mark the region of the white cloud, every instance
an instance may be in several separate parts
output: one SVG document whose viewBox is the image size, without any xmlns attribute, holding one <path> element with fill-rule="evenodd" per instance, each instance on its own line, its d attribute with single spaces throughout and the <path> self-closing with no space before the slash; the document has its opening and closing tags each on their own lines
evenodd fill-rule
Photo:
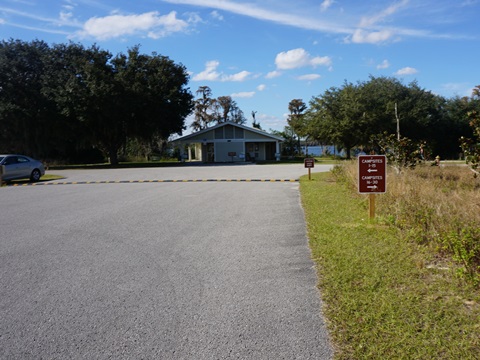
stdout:
<svg viewBox="0 0 480 360">
<path fill-rule="evenodd" d="M 218 20 L 223 21 L 224 19 L 223 15 L 222 15 L 217 11 L 215 10 L 210 13 L 211 17 Z"/>
<path fill-rule="evenodd" d="M 257 86 L 257 90 L 260 91 L 264 91 L 266 89 L 266 85 L 265 84 L 261 84 Z"/>
<path fill-rule="evenodd" d="M 276 71 L 272 71 L 266 74 L 265 78 L 270 79 L 278 77 L 282 75 L 282 73 L 278 71 L 274 70 Z"/>
<path fill-rule="evenodd" d="M 240 82 L 245 81 L 249 77 L 251 73 L 247 71 L 242 71 L 235 74 L 230 75 L 226 75 L 217 71 L 217 69 L 220 64 L 217 60 L 213 60 L 206 63 L 205 70 L 192 77 L 192 81 L 220 81 L 225 82 L 229 81 L 236 82 Z"/>
<path fill-rule="evenodd" d="M 115 14 L 100 18 L 96 17 L 90 19 L 84 24 L 83 29 L 79 34 L 83 37 L 92 37 L 99 40 L 105 40 L 113 38 L 141 33 L 146 33 L 148 37 L 156 39 L 172 33 L 185 31 L 188 26 L 187 22 L 176 18 L 176 12 L 173 11 L 166 15 L 161 15 L 155 11 L 136 15 L 125 15 Z"/>
<path fill-rule="evenodd" d="M 379 64 L 375 67 L 378 69 L 386 69 L 390 67 L 390 65 L 389 61 L 385 59 L 385 60 L 381 61 L 383 62 Z"/>
<path fill-rule="evenodd" d="M 376 44 L 383 43 L 393 38 L 397 34 L 421 35 L 420 33 L 409 30 L 396 29 L 396 30 L 385 28 L 379 30 L 377 23 L 386 21 L 384 20 L 393 15 L 409 3 L 410 0 L 403 0 L 389 6 L 382 11 L 374 15 L 362 18 L 357 29 L 350 35 L 346 38 L 346 42 L 359 43 L 359 44 L 363 43 Z"/>
<path fill-rule="evenodd" d="M 311 81 L 316 80 L 322 77 L 318 74 L 306 74 L 297 77 L 298 80 L 304 80 Z"/>
<path fill-rule="evenodd" d="M 357 28 L 369 32 L 381 32 L 382 28 L 377 24 L 380 22 L 390 21 L 390 17 L 408 5 L 411 0 L 400 0 L 395 2 L 383 10 L 370 16 L 365 16 L 360 19 L 357 26 L 352 25 L 352 19 L 359 17 L 358 13 L 348 14 L 346 10 L 342 9 L 340 17 L 320 17 L 313 12 L 308 16 L 297 14 L 293 11 L 278 12 L 278 6 L 268 5 L 275 3 L 270 1 L 269 2 L 255 1 L 244 2 L 229 0 L 163 0 L 163 2 L 174 4 L 195 6 L 224 11 L 256 19 L 262 21 L 266 21 L 297 28 L 317 31 L 332 34 L 342 34 L 347 35 L 346 42 L 352 42 L 351 38 Z M 455 38 L 458 36 L 435 34 L 430 31 L 396 27 L 390 31 L 400 35 L 418 37 L 435 38 L 444 37 Z M 328 8 L 334 4 L 336 0 L 322 0 L 320 7 Z M 371 42 L 373 35 L 369 37 Z"/>
<path fill-rule="evenodd" d="M 382 21 L 386 18 L 394 14 L 401 8 L 405 6 L 409 3 L 410 0 L 403 0 L 401 1 L 393 4 L 389 6 L 384 10 L 380 12 L 379 13 L 369 17 L 363 17 L 359 25 L 360 28 L 364 28 L 373 26 L 377 23 Z"/>
<path fill-rule="evenodd" d="M 332 62 L 331 58 L 327 56 L 323 56 L 325 57 L 315 57 L 311 59 L 310 64 L 311 65 L 314 67 L 319 66 L 331 66 Z"/>
<path fill-rule="evenodd" d="M 211 60 L 213 61 L 208 61 L 206 64 L 205 70 L 196 75 L 191 79 L 194 81 L 219 81 L 221 75 L 217 72 L 216 71 L 216 70 L 220 63 L 215 60 Z"/>
<path fill-rule="evenodd" d="M 408 75 L 412 75 L 418 73 L 418 70 L 414 68 L 410 67 L 405 67 L 401 69 L 399 69 L 396 73 L 395 71 L 395 75 L 399 76 Z"/>
<path fill-rule="evenodd" d="M 320 8 L 322 12 L 327 10 L 334 2 L 333 0 L 324 0 L 320 6 Z"/>
<path fill-rule="evenodd" d="M 290 13 L 282 13 L 256 5 L 250 2 L 242 3 L 223 0 L 162 0 L 166 3 L 179 4 L 196 6 L 217 9 L 253 18 L 264 21 L 268 21 L 294 27 L 313 30 L 322 31 L 330 33 L 351 33 L 353 29 L 349 26 L 343 26 L 334 21 L 328 21 L 314 17 L 308 18 Z"/>
<path fill-rule="evenodd" d="M 203 22 L 202 18 L 196 13 L 187 13 L 184 15 L 188 16 L 187 23 L 190 25 L 195 25 L 195 24 Z"/>
<path fill-rule="evenodd" d="M 60 13 L 60 21 L 65 22 L 63 21 L 68 21 L 73 17 L 73 13 L 72 12 L 68 12 L 62 11 Z"/>
<path fill-rule="evenodd" d="M 255 92 L 238 92 L 240 93 L 235 93 L 231 94 L 231 97 L 234 98 L 250 98 L 254 96 L 255 94 Z"/>
<path fill-rule="evenodd" d="M 374 44 L 381 43 L 385 42 L 391 38 L 394 34 L 391 30 L 385 29 L 379 31 L 375 31 L 369 32 L 365 30 L 361 29 L 356 29 L 352 36 L 347 38 L 347 42 L 360 43 L 367 43 Z"/>
<path fill-rule="evenodd" d="M 278 69 L 286 70 L 287 69 L 293 69 L 308 66 L 316 67 L 317 65 L 330 66 L 332 61 L 328 56 L 322 57 L 313 57 L 306 51 L 302 48 L 295 49 L 280 53 L 276 55 L 275 63 Z"/>
<path fill-rule="evenodd" d="M 232 75 L 224 76 L 222 79 L 222 81 L 227 81 L 240 82 L 244 81 L 248 78 L 251 73 L 247 71 L 242 71 L 240 72 Z"/>
</svg>

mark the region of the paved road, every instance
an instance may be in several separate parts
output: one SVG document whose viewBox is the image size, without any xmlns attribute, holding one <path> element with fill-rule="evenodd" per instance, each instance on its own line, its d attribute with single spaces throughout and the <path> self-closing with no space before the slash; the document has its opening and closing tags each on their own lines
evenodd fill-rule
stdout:
<svg viewBox="0 0 480 360">
<path fill-rule="evenodd" d="M 298 183 L 242 182 L 207 182 L 203 183 L 153 183 L 10 187 L 0 189 L 0 359 L 330 359 L 332 352 L 320 311 L 321 305 L 316 287 L 316 276 L 307 243 L 303 213 L 300 205 Z M 102 171 L 102 176 L 133 177 L 144 172 L 135 170 L 135 175 L 115 169 L 109 176 Z M 220 173 L 220 177 L 237 177 L 238 168 L 231 167 L 232 175 Z M 150 169 L 145 169 L 145 176 L 151 177 Z"/>
</svg>

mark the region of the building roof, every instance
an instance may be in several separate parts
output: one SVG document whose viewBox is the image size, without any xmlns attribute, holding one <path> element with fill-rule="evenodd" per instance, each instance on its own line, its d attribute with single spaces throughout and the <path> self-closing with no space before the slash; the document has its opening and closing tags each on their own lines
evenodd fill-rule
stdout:
<svg viewBox="0 0 480 360">
<path fill-rule="evenodd" d="M 249 127 L 235 123 L 236 122 L 226 121 L 228 122 L 223 122 L 216 125 L 193 133 L 179 138 L 172 141 L 175 142 L 181 142 L 192 138 L 197 136 L 214 130 L 218 128 L 223 127 L 227 125 L 231 125 L 235 127 L 241 128 L 248 131 L 270 138 L 277 141 L 283 141 L 285 140 L 281 137 L 267 133 L 267 132 L 255 128 Z"/>
</svg>

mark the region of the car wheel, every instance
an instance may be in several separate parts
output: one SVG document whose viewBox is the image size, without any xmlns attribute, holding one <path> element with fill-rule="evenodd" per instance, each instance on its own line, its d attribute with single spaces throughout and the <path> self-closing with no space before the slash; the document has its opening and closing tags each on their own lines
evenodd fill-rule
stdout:
<svg viewBox="0 0 480 360">
<path fill-rule="evenodd" d="M 31 174 L 30 179 L 33 182 L 38 182 L 40 180 L 41 176 L 41 174 L 39 170 L 38 169 L 34 169 Z"/>
</svg>

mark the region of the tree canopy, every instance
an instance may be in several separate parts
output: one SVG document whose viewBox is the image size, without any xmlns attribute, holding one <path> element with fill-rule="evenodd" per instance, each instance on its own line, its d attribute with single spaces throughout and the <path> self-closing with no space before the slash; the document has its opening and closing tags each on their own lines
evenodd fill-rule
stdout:
<svg viewBox="0 0 480 360">
<path fill-rule="evenodd" d="M 232 99 L 231 96 L 221 96 L 217 98 L 213 98 L 211 88 L 207 86 L 200 86 L 196 92 L 198 97 L 195 101 L 195 118 L 191 125 L 192 128 L 196 131 L 204 129 L 208 127 L 212 124 L 216 124 L 229 121 L 244 125 L 247 121 L 242 110 L 238 106 L 235 100 Z"/>
<path fill-rule="evenodd" d="M 71 153 L 80 149 L 97 148 L 114 164 L 118 162 L 118 152 L 131 139 L 148 142 L 157 137 L 166 139 L 173 133 L 180 134 L 185 127 L 185 119 L 193 110 L 193 97 L 187 88 L 188 76 L 185 66 L 175 63 L 167 57 L 153 53 L 149 55 L 141 54 L 137 46 L 115 56 L 95 45 L 89 48 L 73 43 L 50 46 L 42 41 L 24 42 L 17 40 L 0 42 L 0 152 L 20 152 L 46 159 L 68 159 Z"/>
<path fill-rule="evenodd" d="M 309 106 L 303 117 L 303 127 L 305 135 L 320 142 L 334 144 L 344 149 L 349 158 L 350 150 L 356 147 L 368 148 L 371 144 L 372 135 L 385 133 L 394 134 L 415 140 L 425 142 L 430 151 L 443 157 L 456 157 L 460 151 L 458 139 L 465 134 L 469 134 L 467 113 L 479 105 L 473 103 L 471 99 L 454 99 L 448 100 L 423 89 L 415 82 L 405 85 L 395 78 L 381 77 L 370 77 L 369 81 L 354 83 L 345 82 L 341 87 L 331 87 L 322 94 L 311 99 Z"/>
</svg>

